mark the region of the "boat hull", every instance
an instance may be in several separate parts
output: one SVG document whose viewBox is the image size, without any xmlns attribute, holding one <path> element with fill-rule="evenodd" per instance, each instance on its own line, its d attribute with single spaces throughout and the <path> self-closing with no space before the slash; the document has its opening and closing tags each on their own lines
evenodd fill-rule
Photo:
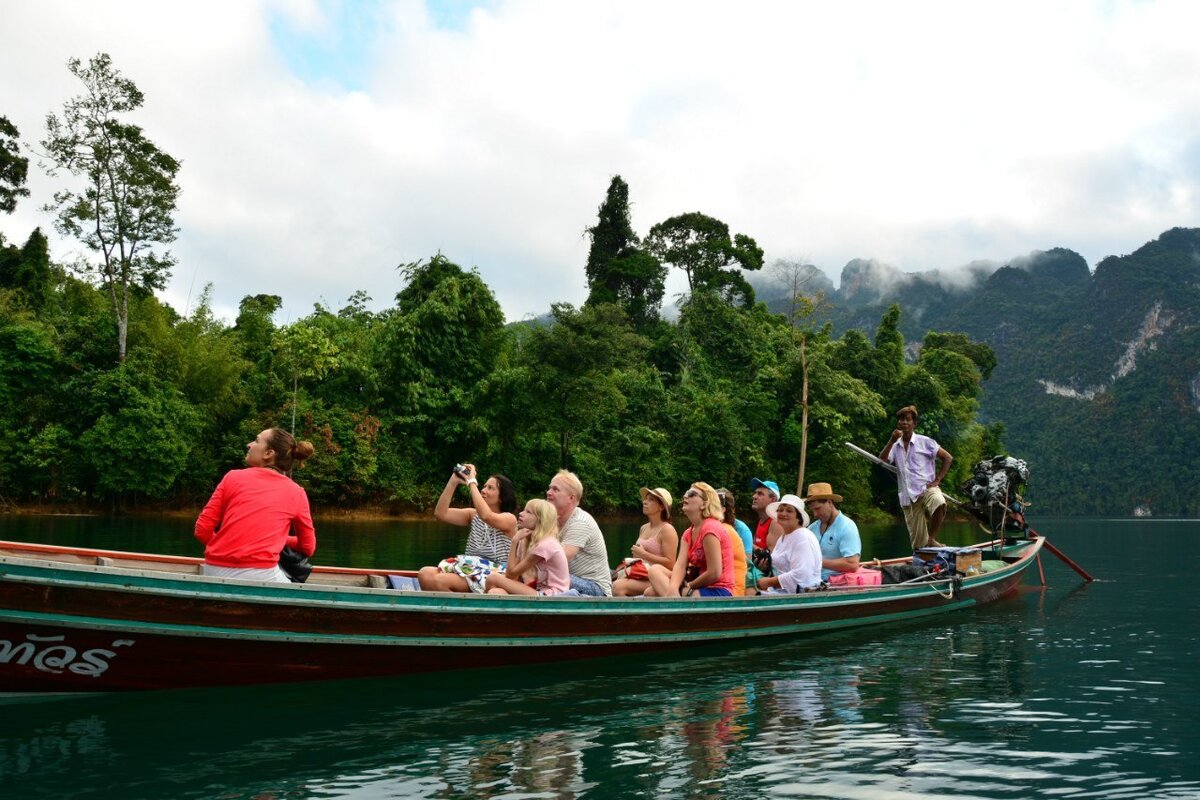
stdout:
<svg viewBox="0 0 1200 800">
<path fill-rule="evenodd" d="M 1012 549 L 1008 567 L 980 576 L 932 584 L 864 588 L 782 596 L 693 600 L 657 598 L 503 597 L 396 591 L 342 586 L 259 584 L 142 569 L 63 563 L 36 557 L 0 556 L 0 692 L 100 692 L 374 677 L 593 658 L 761 638 L 806 635 L 857 626 L 891 623 L 986 604 L 1015 590 L 1042 543 L 1036 540 Z"/>
</svg>

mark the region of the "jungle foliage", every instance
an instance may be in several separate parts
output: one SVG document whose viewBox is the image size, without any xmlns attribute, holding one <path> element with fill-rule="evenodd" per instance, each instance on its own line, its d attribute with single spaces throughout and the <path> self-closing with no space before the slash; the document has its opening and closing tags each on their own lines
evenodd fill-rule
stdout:
<svg viewBox="0 0 1200 800">
<path fill-rule="evenodd" d="M 280 296 L 246 295 L 232 324 L 213 316 L 210 288 L 182 315 L 156 298 L 175 260 L 161 248 L 174 240 L 180 162 L 160 151 L 127 117 L 145 98 L 101 53 L 85 65 L 74 58 L 68 66 L 86 89 L 47 120 L 50 172 L 71 183 L 49 203 L 59 233 L 82 242 L 97 259 L 93 265 L 54 263 L 46 235 L 35 229 L 21 246 L 0 240 L 0 503 L 66 503 L 88 507 L 193 506 L 202 503 L 225 471 L 242 465 L 246 443 L 267 426 L 288 427 L 317 448 L 298 476 L 316 507 L 419 509 L 433 504 L 454 462 L 473 461 L 483 472 L 508 474 L 523 497 L 540 495 L 556 469 L 576 470 L 586 485 L 585 505 L 597 509 L 637 508 L 639 486 L 664 486 L 676 493 L 695 480 L 742 490 L 754 475 L 796 490 L 805 371 L 809 389 L 807 480 L 832 482 L 853 514 L 895 505 L 894 487 L 843 446 L 849 440 L 873 450 L 891 433 L 893 409 L 916 401 L 925 428 L 958 456 L 951 482 L 964 477 L 974 459 L 992 453 L 1000 431 L 975 422 L 983 376 L 996 364 L 987 347 L 961 336 L 928 337 L 917 361 L 906 361 L 899 306 L 884 311 L 873 342 L 855 329 L 838 338 L 812 321 L 813 304 L 794 299 L 786 317 L 759 303 L 743 272 L 760 270 L 764 255 L 754 239 L 699 211 L 678 215 L 653 226 L 644 240 L 631 229 L 628 186 L 616 175 L 599 209 L 585 271 L 590 295 L 582 308 L 555 302 L 544 321 L 510 324 L 478 271 L 464 269 L 442 254 L 398 268 L 394 303 L 377 311 L 362 291 L 351 292 L 341 309 L 319 304 L 307 316 L 279 326 Z M 23 196 L 25 159 L 6 120 L 0 130 L 5 206 Z M 690 285 L 673 323 L 659 314 L 668 267 L 683 269 Z"/>
<path fill-rule="evenodd" d="M 314 442 L 318 452 L 297 475 L 317 507 L 424 508 L 433 501 L 454 462 L 468 460 L 514 478 L 523 497 L 539 495 L 555 470 L 567 466 L 582 475 L 590 508 L 634 508 L 640 485 L 664 485 L 677 492 L 694 480 L 745 488 L 750 476 L 773 477 L 793 489 L 799 455 L 801 366 L 798 341 L 786 319 L 758 304 L 745 309 L 714 290 L 692 292 L 675 323 L 635 324 L 619 303 L 554 304 L 549 323 L 506 324 L 492 292 L 479 276 L 440 255 L 402 269 L 393 307 L 368 311 L 365 296 L 356 292 L 339 310 L 322 306 L 288 325 L 277 325 L 278 296 L 246 296 L 234 325 L 213 318 L 207 292 L 185 317 L 145 292 L 131 301 L 128 358 L 115 364 L 108 347 L 117 321 L 103 291 L 50 262 L 42 233 L 35 231 L 23 247 L 0 247 L 0 493 L 10 501 L 122 507 L 201 504 L 225 470 L 240 466 L 246 444 L 262 428 L 279 424 Z M 982 373 L 953 337 L 949 347 L 923 348 L 918 362 L 905 363 L 896 307 L 889 310 L 873 343 L 856 330 L 834 339 L 829 329 L 798 328 L 807 347 L 811 386 L 808 480 L 828 480 L 847 496 L 852 514 L 894 503 L 894 489 L 842 445 L 849 440 L 873 449 L 890 433 L 893 407 L 917 399 L 927 429 L 958 455 L 957 472 L 993 449 L 998 432 L 975 422 Z"/>
</svg>

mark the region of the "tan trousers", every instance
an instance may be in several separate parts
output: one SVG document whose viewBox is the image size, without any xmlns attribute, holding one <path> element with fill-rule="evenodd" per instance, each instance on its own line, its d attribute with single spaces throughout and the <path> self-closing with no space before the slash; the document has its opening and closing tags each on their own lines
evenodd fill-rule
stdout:
<svg viewBox="0 0 1200 800">
<path fill-rule="evenodd" d="M 915 550 L 929 546 L 931 542 L 929 531 L 929 519 L 938 509 L 944 506 L 946 501 L 939 487 L 932 487 L 927 489 L 909 506 L 902 506 L 906 524 L 908 528 L 913 549 Z"/>
</svg>

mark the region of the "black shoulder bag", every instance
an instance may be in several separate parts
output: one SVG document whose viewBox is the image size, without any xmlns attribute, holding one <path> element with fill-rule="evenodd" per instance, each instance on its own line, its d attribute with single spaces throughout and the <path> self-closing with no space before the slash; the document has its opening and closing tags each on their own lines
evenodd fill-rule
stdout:
<svg viewBox="0 0 1200 800">
<path fill-rule="evenodd" d="M 313 568 L 308 556 L 289 546 L 285 546 L 280 554 L 279 566 L 292 582 L 303 583 L 307 580 Z"/>
</svg>

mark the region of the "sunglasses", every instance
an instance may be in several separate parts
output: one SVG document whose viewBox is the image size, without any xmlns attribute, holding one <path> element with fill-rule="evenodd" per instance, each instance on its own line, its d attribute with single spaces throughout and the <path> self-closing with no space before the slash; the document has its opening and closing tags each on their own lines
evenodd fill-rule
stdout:
<svg viewBox="0 0 1200 800">
<path fill-rule="evenodd" d="M 698 490 L 694 489 L 690 489 L 682 496 L 685 498 L 701 497 L 703 493 Z"/>
</svg>

